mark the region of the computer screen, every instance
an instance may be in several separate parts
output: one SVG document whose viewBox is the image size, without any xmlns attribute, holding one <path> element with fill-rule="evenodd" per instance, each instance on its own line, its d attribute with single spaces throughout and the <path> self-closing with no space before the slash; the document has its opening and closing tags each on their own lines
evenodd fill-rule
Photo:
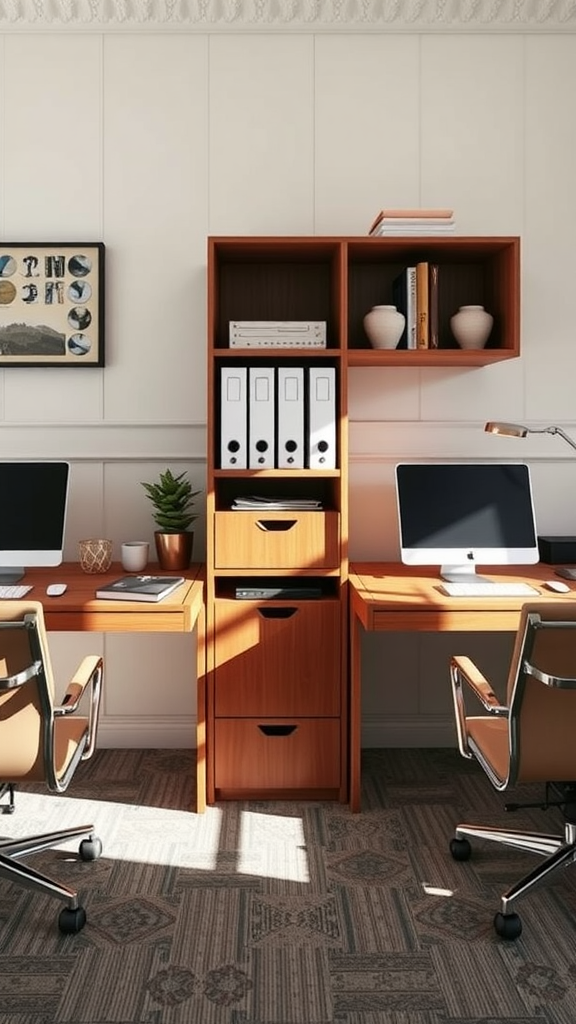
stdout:
<svg viewBox="0 0 576 1024">
<path fill-rule="evenodd" d="M 65 462 L 0 461 L 0 583 L 12 583 L 22 578 L 26 567 L 56 566 L 62 562 L 64 543 L 69 480 L 69 464 Z"/>
<path fill-rule="evenodd" d="M 476 572 L 476 565 L 533 564 L 539 561 L 535 517 L 529 468 L 524 464 L 470 463 L 452 464 L 400 464 L 396 466 L 396 489 L 401 555 L 402 562 L 409 565 L 438 565 L 443 579 L 455 581 Z"/>
</svg>

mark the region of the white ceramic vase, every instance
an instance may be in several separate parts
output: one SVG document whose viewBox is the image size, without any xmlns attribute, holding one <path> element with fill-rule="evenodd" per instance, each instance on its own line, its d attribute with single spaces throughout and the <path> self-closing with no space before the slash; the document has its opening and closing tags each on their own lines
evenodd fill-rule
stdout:
<svg viewBox="0 0 576 1024">
<path fill-rule="evenodd" d="M 493 316 L 480 305 L 466 305 L 460 307 L 458 312 L 452 316 L 450 321 L 453 334 L 461 349 L 480 349 L 484 347 L 489 337 L 493 324 Z"/>
<path fill-rule="evenodd" d="M 367 336 L 373 348 L 378 349 L 392 349 L 396 347 L 404 330 L 405 318 L 394 305 L 375 305 L 364 317 L 363 324 Z"/>
</svg>

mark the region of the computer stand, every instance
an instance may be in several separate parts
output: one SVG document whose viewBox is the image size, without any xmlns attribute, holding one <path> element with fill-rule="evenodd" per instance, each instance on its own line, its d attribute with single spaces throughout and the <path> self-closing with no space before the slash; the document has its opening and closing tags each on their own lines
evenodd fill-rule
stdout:
<svg viewBox="0 0 576 1024">
<path fill-rule="evenodd" d="M 492 582 L 488 578 L 483 577 L 476 573 L 475 565 L 469 566 L 465 564 L 463 565 L 442 565 L 440 568 L 440 576 L 443 581 L 451 583 L 477 583 L 479 584 Z"/>
<path fill-rule="evenodd" d="M 25 574 L 25 567 L 0 567 L 0 585 L 4 586 L 16 584 L 22 580 Z"/>
</svg>

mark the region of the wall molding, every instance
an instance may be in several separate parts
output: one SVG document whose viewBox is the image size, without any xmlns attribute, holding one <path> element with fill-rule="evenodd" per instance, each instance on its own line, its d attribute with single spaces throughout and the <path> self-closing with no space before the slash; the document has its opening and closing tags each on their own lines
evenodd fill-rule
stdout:
<svg viewBox="0 0 576 1024">
<path fill-rule="evenodd" d="M 149 719 L 145 717 L 132 717 L 120 716 L 116 718 L 100 715 L 97 746 L 102 749 L 138 748 L 181 749 L 196 748 L 196 718 L 180 716 Z"/>
<path fill-rule="evenodd" d="M 2 451 L 9 452 L 11 458 L 67 458 L 77 462 L 124 462 L 164 460 L 168 459 L 196 463 L 206 463 L 206 424 L 177 423 L 173 424 L 144 424 L 103 422 L 93 423 L 63 423 L 35 424 L 28 422 L 0 426 L 0 446 Z"/>
<path fill-rule="evenodd" d="M 568 0 L 0 0 L 0 31 L 54 29 L 130 31 L 148 29 L 155 31 L 240 32 L 271 31 L 306 32 L 400 32 L 421 33 L 472 32 L 557 33 L 576 32 L 576 5 Z"/>
<path fill-rule="evenodd" d="M 98 731 L 98 748 L 196 748 L 196 719 L 192 717 L 159 717 L 149 721 L 146 717 L 112 716 L 101 716 Z M 454 720 L 452 716 L 436 715 L 391 716 L 374 714 L 362 716 L 361 748 L 374 748 L 455 747 L 456 743 Z"/>
</svg>

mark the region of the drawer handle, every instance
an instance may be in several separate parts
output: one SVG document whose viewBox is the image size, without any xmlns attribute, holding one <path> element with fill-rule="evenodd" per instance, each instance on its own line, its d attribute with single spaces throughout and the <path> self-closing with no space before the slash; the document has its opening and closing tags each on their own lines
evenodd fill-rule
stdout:
<svg viewBox="0 0 576 1024">
<path fill-rule="evenodd" d="M 259 725 L 258 728 L 265 736 L 275 737 L 273 736 L 288 736 L 295 732 L 298 726 L 294 725 Z"/>
<path fill-rule="evenodd" d="M 295 526 L 297 521 L 295 520 L 258 520 L 256 523 L 257 527 L 265 532 L 286 532 Z"/>
<path fill-rule="evenodd" d="M 297 613 L 297 608 L 288 606 L 282 607 L 258 607 L 258 612 L 262 617 L 270 619 L 286 619 Z"/>
</svg>

